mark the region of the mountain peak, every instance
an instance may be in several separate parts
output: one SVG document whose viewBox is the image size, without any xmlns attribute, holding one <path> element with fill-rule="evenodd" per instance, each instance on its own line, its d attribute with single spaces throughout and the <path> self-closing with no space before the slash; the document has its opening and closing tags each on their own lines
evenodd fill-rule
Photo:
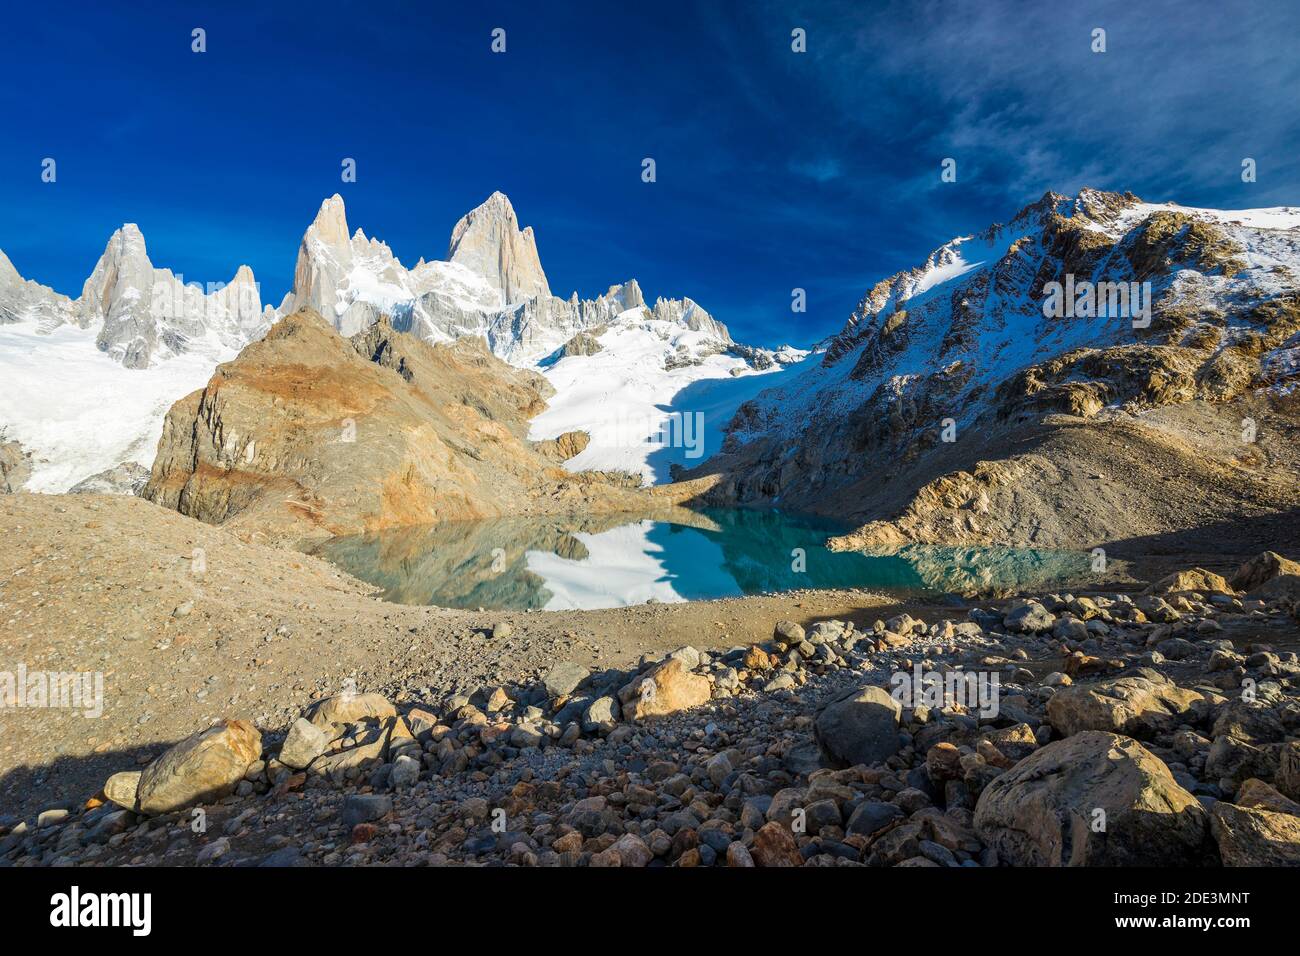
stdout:
<svg viewBox="0 0 1300 956">
<path fill-rule="evenodd" d="M 484 202 L 461 218 L 452 230 L 447 259 L 465 266 L 483 277 L 501 293 L 503 305 L 538 296 L 550 296 L 550 290 L 538 256 L 532 227 L 520 231 L 514 208 L 506 195 L 496 190 Z"/>
<path fill-rule="evenodd" d="M 337 193 L 323 201 L 316 216 L 308 230 L 309 235 L 313 234 L 322 241 L 330 245 L 347 245 L 349 237 L 344 199 Z"/>
<path fill-rule="evenodd" d="M 0 250 L 0 282 L 15 282 L 22 281 L 22 277 L 2 250 Z"/>
</svg>

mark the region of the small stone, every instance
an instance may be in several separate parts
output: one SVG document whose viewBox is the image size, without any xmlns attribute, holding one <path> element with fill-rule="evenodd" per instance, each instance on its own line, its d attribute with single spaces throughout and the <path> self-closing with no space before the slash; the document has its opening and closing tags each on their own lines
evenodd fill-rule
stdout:
<svg viewBox="0 0 1300 956">
<path fill-rule="evenodd" d="M 755 835 L 751 854 L 758 867 L 793 867 L 802 866 L 803 860 L 791 832 L 779 822 L 771 821 L 761 827 Z"/>
<path fill-rule="evenodd" d="M 214 861 L 225 855 L 230 849 L 229 839 L 223 836 L 203 847 L 197 854 L 196 861 L 200 866 Z"/>
<path fill-rule="evenodd" d="M 368 823 L 382 818 L 392 811 L 393 805 L 391 796 L 375 794 L 352 794 L 346 798 L 343 806 L 341 820 L 344 827 L 351 828 L 360 823 Z"/>
</svg>

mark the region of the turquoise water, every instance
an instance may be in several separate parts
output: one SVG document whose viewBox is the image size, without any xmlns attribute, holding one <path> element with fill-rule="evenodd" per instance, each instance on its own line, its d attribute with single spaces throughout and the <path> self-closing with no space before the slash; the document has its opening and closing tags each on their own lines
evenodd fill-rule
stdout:
<svg viewBox="0 0 1300 956">
<path fill-rule="evenodd" d="M 781 512 L 732 509 L 674 513 L 671 519 L 611 515 L 584 519 L 518 518 L 449 523 L 331 539 L 314 552 L 362 580 L 378 586 L 387 601 L 470 609 L 587 609 L 731 597 L 801 589 L 866 589 L 902 592 L 955 592 L 971 594 L 1038 586 L 1063 585 L 1089 577 L 1087 553 L 998 548 L 983 549 L 910 546 L 890 554 L 870 555 L 826 550 L 825 539 L 849 529 L 825 519 Z"/>
</svg>

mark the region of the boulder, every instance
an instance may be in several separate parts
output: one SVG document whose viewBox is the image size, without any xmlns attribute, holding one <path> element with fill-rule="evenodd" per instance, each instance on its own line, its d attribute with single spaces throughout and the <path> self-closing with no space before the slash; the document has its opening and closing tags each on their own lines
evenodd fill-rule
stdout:
<svg viewBox="0 0 1300 956">
<path fill-rule="evenodd" d="M 1090 684 L 1069 686 L 1058 691 L 1047 703 L 1047 717 L 1053 728 L 1066 737 L 1088 730 L 1098 730 L 1144 738 L 1177 727 L 1194 708 L 1206 704 L 1202 694 L 1179 687 L 1153 671 L 1146 671 L 1147 676 L 1132 675 Z"/>
<path fill-rule="evenodd" d="M 593 701 L 584 711 L 582 717 L 582 729 L 589 733 L 608 732 L 613 730 L 617 725 L 621 711 L 617 700 L 611 696 L 603 696 Z"/>
<path fill-rule="evenodd" d="M 1300 563 L 1289 560 L 1272 551 L 1265 551 L 1243 564 L 1228 582 L 1235 591 L 1252 592 L 1279 575 L 1300 575 Z"/>
<path fill-rule="evenodd" d="M 1054 615 L 1037 602 L 1031 601 L 1025 601 L 1014 606 L 1004 617 L 1004 627 L 1010 631 L 1020 633 L 1039 633 L 1050 632 L 1053 628 L 1055 621 Z"/>
<path fill-rule="evenodd" d="M 979 836 L 1011 865 L 1042 866 L 1193 866 L 1201 861 L 1205 846 L 1207 813 L 1195 797 L 1177 784 L 1167 766 L 1133 739 L 1099 731 L 1086 731 L 1047 745 L 989 783 L 978 800 L 974 821 Z"/>
<path fill-rule="evenodd" d="M 1300 804 L 1288 798 L 1267 783 L 1256 778 L 1250 778 L 1243 782 L 1234 800 L 1238 806 L 1245 808 L 1260 809 L 1300 816 Z"/>
<path fill-rule="evenodd" d="M 166 813 L 200 803 L 211 802 L 229 794 L 243 778 L 249 767 L 261 757 L 261 735 L 251 724 L 240 720 L 228 720 L 192 736 L 170 748 L 141 773 L 137 794 L 140 812 L 151 815 Z"/>
<path fill-rule="evenodd" d="M 355 768 L 359 769 L 374 764 L 382 762 L 387 752 L 391 735 L 397 718 L 391 718 L 382 724 L 368 727 L 364 734 L 360 735 L 355 744 L 336 751 L 332 751 L 321 755 L 312 762 L 311 767 L 312 771 L 323 776 L 336 776 L 343 775 Z"/>
<path fill-rule="evenodd" d="M 631 833 L 625 833 L 609 848 L 619 856 L 621 867 L 646 867 L 654 858 L 654 854 L 640 837 Z"/>
<path fill-rule="evenodd" d="M 553 666 L 543 677 L 542 682 L 548 695 L 552 698 L 567 697 L 586 679 L 590 672 L 585 666 L 570 661 L 564 661 Z"/>
<path fill-rule="evenodd" d="M 1268 748 L 1255 746 L 1237 737 L 1222 735 L 1215 738 L 1206 756 L 1204 773 L 1207 778 L 1217 781 L 1226 791 L 1233 792 L 1246 780 L 1253 777 L 1263 777 L 1272 778 L 1276 775 L 1277 763 L 1275 752 Z"/>
<path fill-rule="evenodd" d="M 624 717 L 631 721 L 668 714 L 707 702 L 711 696 L 711 684 L 706 677 L 692 673 L 680 658 L 670 658 L 654 666 L 647 672 L 635 678 L 620 690 L 619 697 Z"/>
<path fill-rule="evenodd" d="M 345 693 L 321 700 L 311 709 L 309 721 L 319 728 L 327 728 L 333 725 L 356 723 L 365 719 L 373 719 L 380 720 L 396 716 L 396 711 L 393 705 L 381 695 L 376 693 Z"/>
<path fill-rule="evenodd" d="M 346 797 L 342 810 L 341 819 L 342 825 L 350 829 L 358 824 L 367 823 L 381 819 L 393 810 L 393 801 L 390 796 L 373 794 L 353 794 Z"/>
<path fill-rule="evenodd" d="M 1265 583 L 1249 592 L 1246 597 L 1250 599 L 1291 604 L 1300 601 L 1300 574 L 1279 574 Z"/>
<path fill-rule="evenodd" d="M 333 736 L 327 731 L 303 718 L 298 718 L 290 728 L 282 747 L 278 758 L 280 762 L 295 770 L 304 769 L 327 749 Z"/>
<path fill-rule="evenodd" d="M 110 775 L 103 788 L 104 795 L 111 801 L 126 810 L 135 810 L 139 782 L 142 774 L 138 771 L 124 771 Z"/>
<path fill-rule="evenodd" d="M 1211 831 L 1225 866 L 1270 866 L 1300 867 L 1300 817 L 1258 808 L 1244 808 L 1219 800 L 1211 809 Z"/>
<path fill-rule="evenodd" d="M 1198 567 L 1187 570 L 1171 573 L 1153 584 L 1146 590 L 1147 594 L 1162 595 L 1197 592 L 1205 594 L 1232 594 L 1234 590 L 1227 580 L 1219 575 Z"/>
<path fill-rule="evenodd" d="M 780 621 L 775 625 L 773 638 L 776 644 L 783 650 L 799 644 L 805 640 L 805 632 L 803 627 L 794 621 Z"/>
<path fill-rule="evenodd" d="M 898 752 L 900 744 L 898 730 L 901 711 L 901 704 L 880 686 L 866 685 L 843 693 L 822 707 L 815 720 L 814 731 L 817 742 L 828 761 L 837 766 L 881 763 Z"/>
<path fill-rule="evenodd" d="M 1278 769 L 1273 782 L 1281 792 L 1291 799 L 1300 801 L 1300 741 L 1289 741 L 1282 746 L 1279 753 Z"/>
</svg>

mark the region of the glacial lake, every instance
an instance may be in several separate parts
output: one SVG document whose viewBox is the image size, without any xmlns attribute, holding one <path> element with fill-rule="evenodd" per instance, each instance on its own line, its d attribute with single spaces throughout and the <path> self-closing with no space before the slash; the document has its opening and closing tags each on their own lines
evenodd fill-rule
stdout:
<svg viewBox="0 0 1300 956">
<path fill-rule="evenodd" d="M 588 609 L 733 597 L 802 589 L 867 589 L 911 593 L 989 593 L 1005 589 L 1060 586 L 1092 577 L 1087 553 L 1003 548 L 953 548 L 910 546 L 885 555 L 828 551 L 825 540 L 850 529 L 826 519 L 777 511 L 676 509 L 668 516 L 603 515 L 584 518 L 511 518 L 457 522 L 330 539 L 313 552 L 381 590 L 383 600 L 466 609 Z"/>
</svg>

